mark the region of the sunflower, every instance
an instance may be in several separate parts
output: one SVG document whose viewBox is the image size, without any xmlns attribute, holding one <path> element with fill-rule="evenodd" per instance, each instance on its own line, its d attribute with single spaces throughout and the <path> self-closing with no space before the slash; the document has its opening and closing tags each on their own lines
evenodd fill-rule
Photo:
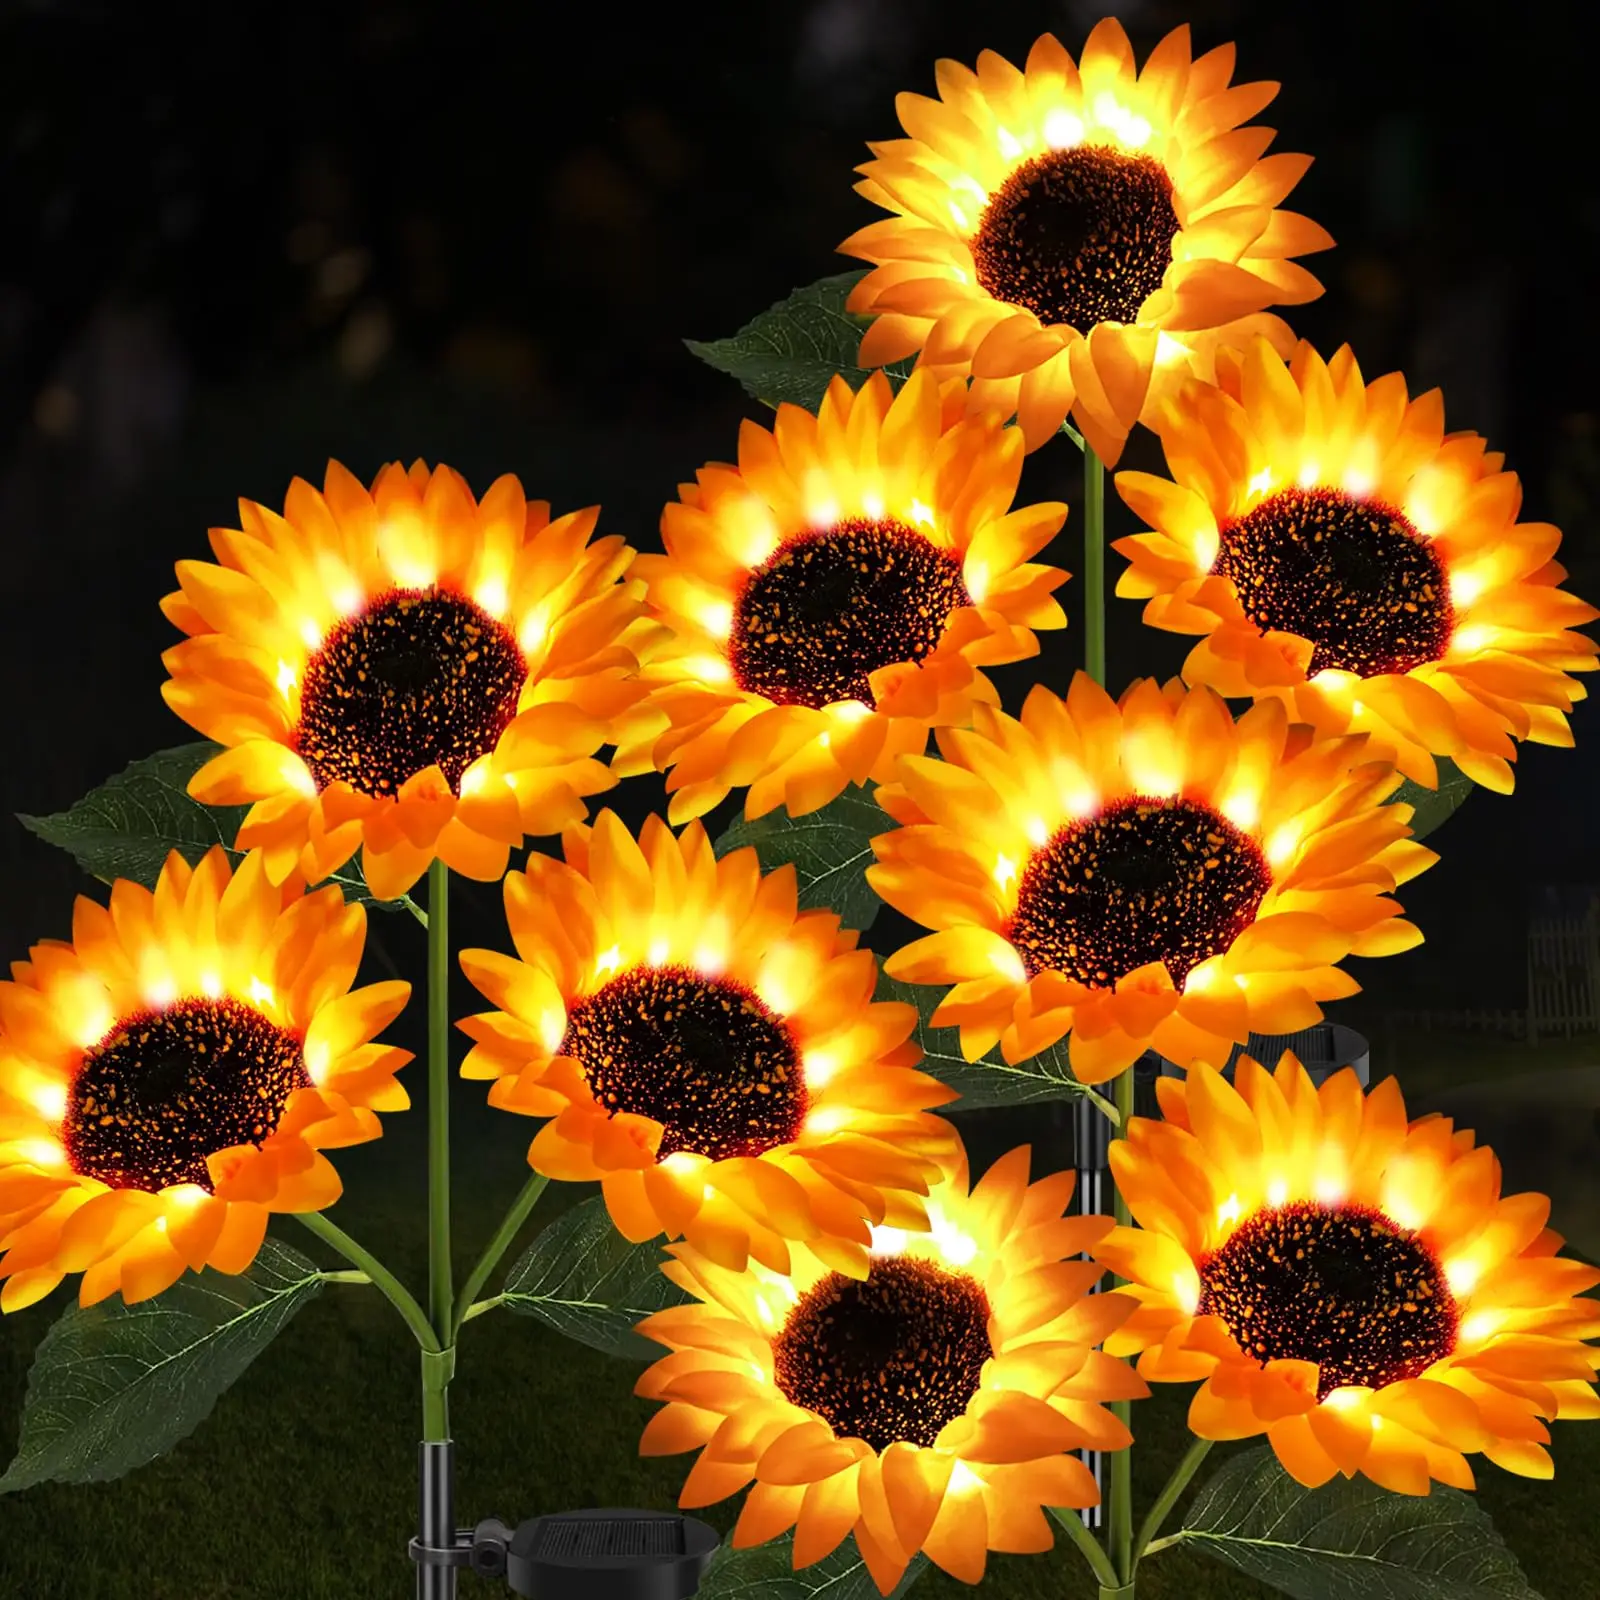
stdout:
<svg viewBox="0 0 1600 1600">
<path fill-rule="evenodd" d="M 290 485 L 283 515 L 241 500 L 241 529 L 210 532 L 219 564 L 183 560 L 162 610 L 189 638 L 165 654 L 167 703 L 186 721 L 227 748 L 194 775 L 188 792 L 206 804 L 252 804 L 237 843 L 263 847 L 274 883 L 299 869 L 311 883 L 327 877 L 361 847 L 365 878 L 379 899 L 400 896 L 437 858 L 467 877 L 497 881 L 523 836 L 553 833 L 584 816 L 583 797 L 613 786 L 616 778 L 592 755 L 609 737 L 609 721 L 640 692 L 630 679 L 641 624 L 635 586 L 619 583 L 633 553 L 617 536 L 591 541 L 596 508 L 550 520 L 545 502 L 528 503 L 516 478 L 504 475 L 478 503 L 458 473 L 385 466 L 368 492 L 345 468 L 330 462 L 321 494 L 300 478 Z"/>
<path fill-rule="evenodd" d="M 1099 1501 L 1094 1475 L 1068 1451 L 1126 1449 L 1132 1436 L 1101 1402 L 1144 1397 L 1149 1389 L 1129 1367 L 1094 1348 L 1125 1321 L 1134 1302 L 1117 1293 L 1089 1293 L 1101 1269 L 1078 1258 L 1113 1226 L 1109 1217 L 1063 1215 L 1075 1185 L 1070 1170 L 1029 1185 L 1029 1149 L 1021 1146 L 996 1162 L 969 1195 L 966 1153 L 958 1146 L 947 1177 L 928 1197 L 928 1234 L 876 1228 L 866 1276 L 846 1278 L 806 1246 L 796 1246 L 793 1276 L 779 1276 L 752 1262 L 743 1273 L 730 1271 L 686 1245 L 670 1245 L 663 1271 L 698 1302 L 657 1312 L 637 1326 L 671 1351 L 645 1372 L 634 1392 L 667 1403 L 644 1430 L 642 1455 L 702 1450 L 679 1498 L 685 1509 L 716 1502 L 752 1483 L 731 1542 L 742 1548 L 794 1530 L 795 1568 L 823 1559 L 851 1532 L 879 1590 L 888 1595 L 918 1551 L 966 1583 L 982 1579 L 987 1550 L 1028 1553 L 1050 1550 L 1054 1533 L 1041 1507 L 1083 1507 Z"/>
<path fill-rule="evenodd" d="M 1044 502 L 1013 511 L 1023 458 L 1021 439 L 991 418 L 963 419 L 958 384 L 941 391 L 929 375 L 915 375 L 894 398 L 881 372 L 854 394 L 841 377 L 833 380 L 817 414 L 780 404 L 772 432 L 748 421 L 741 426 L 738 466 L 707 464 L 662 515 L 663 556 L 642 556 L 634 569 L 648 584 L 648 608 L 673 636 L 645 668 L 652 695 L 619 737 L 618 771 L 668 768 L 673 822 L 702 815 L 737 786 L 750 785 L 745 814 L 756 818 L 783 803 L 796 816 L 826 804 L 851 784 L 889 777 L 897 755 L 924 750 L 929 726 L 968 721 L 973 703 L 999 700 L 982 667 L 1037 654 L 1034 629 L 1064 627 L 1066 617 L 1051 595 L 1068 575 L 1030 560 L 1064 523 L 1065 505 Z"/>
<path fill-rule="evenodd" d="M 0 1272 L 0 1310 L 13 1311 L 44 1298 L 71 1272 L 82 1272 L 79 1304 L 93 1305 L 119 1290 L 129 1304 L 160 1294 L 188 1268 L 240 1273 L 258 1253 L 269 1213 L 320 1211 L 340 1198 L 341 1181 L 321 1150 L 379 1138 L 377 1111 L 405 1110 L 410 1101 L 394 1075 L 410 1053 L 371 1042 L 405 1006 L 411 986 L 393 981 L 351 991 L 365 940 L 366 912 L 332 887 L 309 894 L 271 885 L 260 851 L 249 854 L 234 873 L 220 845 L 192 868 L 173 852 L 152 891 L 122 879 L 111 886 L 109 908 L 79 897 L 70 941 L 41 941 L 0 986 Z"/>
<path fill-rule="evenodd" d="M 1579 1295 L 1600 1280 L 1600 1269 L 1556 1255 L 1564 1241 L 1545 1226 L 1550 1201 L 1533 1193 L 1501 1197 L 1501 1169 L 1491 1150 L 1437 1114 L 1408 1123 L 1402 1095 L 1392 1076 L 1367 1095 L 1349 1067 L 1316 1088 L 1295 1057 L 1285 1054 L 1274 1073 L 1241 1057 L 1234 1087 L 1209 1065 L 1157 1082 L 1164 1122 L 1135 1117 L 1110 1154 L 1117 1183 L 1141 1228 L 1115 1228 L 1093 1249 L 1097 1259 L 1125 1277 L 1141 1308 L 1106 1343 L 1117 1354 L 1140 1352 L 1139 1372 L 1149 1380 L 1202 1383 L 1191 1404 L 1189 1425 L 1202 1438 L 1239 1439 L 1264 1433 L 1286 1469 L 1307 1487 L 1359 1472 L 1396 1493 L 1427 1494 L 1431 1479 L 1468 1490 L 1475 1485 L 1465 1454 L 1479 1451 L 1508 1472 L 1548 1479 L 1553 1471 L 1544 1419 L 1600 1416 L 1593 1383 L 1600 1352 L 1583 1341 L 1600 1333 L 1600 1303 Z"/>
<path fill-rule="evenodd" d="M 862 228 L 838 248 L 876 264 L 851 293 L 847 309 L 876 317 L 859 351 L 864 366 L 918 354 L 918 364 L 942 376 L 973 376 L 969 406 L 1016 416 L 1030 452 L 1048 442 L 1070 413 L 1100 457 L 1114 464 L 1144 408 L 1186 374 L 1208 377 L 1217 348 L 1262 333 L 1289 349 L 1294 336 L 1267 306 L 1300 304 L 1321 295 L 1321 284 L 1290 258 L 1332 245 L 1321 226 L 1278 206 L 1311 164 L 1305 155 L 1265 155 L 1274 130 L 1244 124 L 1272 100 L 1278 84 L 1229 84 L 1236 54 L 1231 43 L 1192 61 L 1187 26 L 1167 35 L 1139 72 L 1122 25 L 1108 17 L 1089 34 L 1080 64 L 1048 33 L 1036 41 L 1022 72 L 992 51 L 980 54 L 975 72 L 951 60 L 936 64 L 938 99 L 901 93 L 896 108 L 908 137 L 875 145 L 857 192 L 895 215 Z"/>
<path fill-rule="evenodd" d="M 518 956 L 471 949 L 460 956 L 465 974 L 499 1009 L 458 1024 L 475 1042 L 461 1069 L 466 1078 L 491 1079 L 490 1104 L 547 1119 L 527 1150 L 530 1167 L 562 1181 L 600 1181 L 610 1216 L 631 1242 L 683 1235 L 708 1257 L 738 1271 L 751 1254 L 777 1272 L 788 1270 L 787 1240 L 804 1239 L 837 1270 L 859 1277 L 866 1269 L 869 1223 L 923 1227 L 922 1200 L 956 1137 L 949 1124 L 925 1111 L 956 1094 L 913 1067 L 921 1052 L 909 1038 L 917 1017 L 909 1005 L 874 1002 L 876 959 L 826 910 L 797 913 L 793 867 L 762 876 L 753 848 L 716 858 L 698 822 L 677 838 L 658 816 L 647 819 L 637 843 L 613 812 L 603 810 L 593 826 L 565 834 L 565 863 L 537 854 L 504 881 L 507 918 Z"/>
<path fill-rule="evenodd" d="M 1517 523 L 1520 483 L 1474 433 L 1445 434 L 1438 390 L 1409 400 L 1403 376 L 1395 372 L 1366 385 L 1348 346 L 1326 363 L 1304 342 L 1287 365 L 1266 342 L 1217 358 L 1217 388 L 1190 382 L 1156 422 L 1174 482 L 1140 472 L 1118 474 L 1118 490 L 1152 530 L 1115 543 L 1131 562 L 1116 592 L 1148 600 L 1144 620 L 1169 631 L 1206 635 L 1187 658 L 1184 675 L 1230 696 L 1274 697 L 1321 733 L 1367 732 L 1370 748 L 1427 788 L 1437 783 L 1434 756 L 1447 756 L 1480 785 L 1509 793 L 1516 739 L 1570 746 L 1567 715 L 1586 690 L 1568 673 L 1594 670 L 1597 646 L 1572 630 L 1600 613 L 1560 587 L 1565 571 L 1553 558 L 1562 537 L 1552 525 Z"/>
<path fill-rule="evenodd" d="M 904 825 L 871 841 L 878 860 L 866 875 L 880 897 L 934 933 L 905 946 L 885 963 L 889 975 L 914 982 L 954 984 L 931 1019 L 936 1026 L 960 1025 L 963 1054 L 975 1061 L 999 1041 L 1006 1062 L 1028 1059 L 1069 1033 L 1071 1069 L 1085 1084 L 1107 1081 L 1151 1047 L 1180 1065 L 1227 1050 L 1251 1032 L 1292 1032 L 1318 1020 L 1321 1003 L 1359 989 L 1335 964 L 1347 956 L 1393 954 L 1421 941 L 1388 893 L 1438 858 L 1409 839 L 1410 807 L 1383 801 L 1402 780 L 1387 764 L 1369 762 L 1360 736 L 1308 744 L 1274 701 L 1255 706 L 1236 722 L 1213 691 L 1137 681 L 1118 703 L 1080 672 L 1065 700 L 1034 687 L 1018 720 L 980 707 L 974 729 L 940 732 L 941 761 L 913 756 L 900 762 L 900 783 L 878 790 L 878 801 Z"/>
</svg>

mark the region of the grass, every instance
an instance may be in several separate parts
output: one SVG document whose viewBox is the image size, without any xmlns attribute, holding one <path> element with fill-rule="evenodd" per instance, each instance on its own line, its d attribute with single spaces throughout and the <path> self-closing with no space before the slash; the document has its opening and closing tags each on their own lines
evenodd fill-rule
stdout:
<svg viewBox="0 0 1600 1600">
<path fill-rule="evenodd" d="M 0 1499 L 0 1597 L 36 1600 L 391 1600 L 414 1588 L 404 1543 L 414 1529 L 419 1410 L 416 1348 L 387 1304 L 371 1287 L 329 1284 L 227 1395 L 197 1432 L 166 1457 L 115 1482 L 80 1486 L 48 1484 Z M 690 1457 L 641 1461 L 637 1438 L 653 1408 L 630 1394 L 639 1367 L 567 1342 L 536 1322 L 496 1309 L 464 1329 L 451 1413 L 458 1450 L 457 1521 L 497 1515 L 512 1523 L 547 1511 L 598 1505 L 672 1506 Z M 1595 1531 L 1600 1522 L 1600 1427 L 1556 1423 L 1554 1484 L 1517 1480 L 1482 1462 L 1479 1496 L 1546 1600 L 1600 1600 Z M 332 1215 L 419 1291 L 426 1275 L 422 1117 L 392 1117 L 382 1142 L 334 1155 L 348 1188 Z M 453 1203 L 458 1283 L 523 1182 L 522 1152 L 534 1124 L 484 1112 L 469 1088 L 460 1093 L 453 1132 L 458 1174 Z M 1595 1064 L 1597 1041 L 1572 1041 L 1531 1051 L 1503 1041 L 1416 1035 L 1396 1041 L 1407 1098 L 1422 1099 L 1513 1072 Z M 1061 1538 L 1050 1556 L 992 1556 L 983 1590 L 995 1600 L 1076 1600 L 1096 1594 L 1075 1550 Z M 1189 1389 L 1164 1388 L 1135 1407 L 1134 1483 L 1140 1516 L 1187 1445 L 1182 1418 Z M 1249 1600 L 1272 1591 L 1178 1548 L 1162 1552 L 1140 1570 L 1140 1600 Z M 10 1459 L 33 1349 L 76 1285 L 0 1324 L 0 1453 Z M 1035 1111 L 963 1118 L 976 1170 L 1013 1143 L 1034 1140 L 1036 1175 L 1071 1160 Z M 968 1590 L 935 1570 L 914 1591 L 925 1600 L 952 1600 Z M 506 1260 L 514 1257 L 573 1189 L 547 1195 Z M 332 1266 L 315 1240 L 287 1220 L 273 1230 L 296 1248 Z M 701 1513 L 725 1533 L 738 1509 L 736 1500 Z M 493 1592 L 466 1574 L 460 1592 Z M 1375 1052 L 1374 1077 L 1388 1069 Z"/>
</svg>

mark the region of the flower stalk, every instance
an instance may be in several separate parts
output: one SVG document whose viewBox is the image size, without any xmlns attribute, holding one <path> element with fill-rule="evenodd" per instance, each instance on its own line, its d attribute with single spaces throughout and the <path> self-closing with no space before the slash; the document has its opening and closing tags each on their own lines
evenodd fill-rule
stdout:
<svg viewBox="0 0 1600 1600">
<path fill-rule="evenodd" d="M 428 1143 L 429 1311 L 437 1349 L 450 1360 L 430 1365 L 425 1353 L 423 1372 L 424 1440 L 439 1443 L 449 1438 L 447 1389 L 453 1370 L 454 1303 L 450 1232 L 449 1088 L 449 956 L 448 867 L 437 858 L 429 867 L 428 936 Z"/>
<path fill-rule="evenodd" d="M 451 1325 L 451 1344 L 458 1330 L 466 1321 L 502 1302 L 503 1295 L 475 1304 L 475 1298 L 534 1208 L 549 1180 L 544 1174 L 532 1172 L 456 1297 Z"/>
</svg>

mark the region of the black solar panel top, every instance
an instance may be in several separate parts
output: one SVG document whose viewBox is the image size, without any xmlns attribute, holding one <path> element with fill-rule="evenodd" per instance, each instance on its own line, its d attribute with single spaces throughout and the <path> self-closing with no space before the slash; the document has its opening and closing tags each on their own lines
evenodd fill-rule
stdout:
<svg viewBox="0 0 1600 1600">
<path fill-rule="evenodd" d="M 528 1556 L 563 1559 L 603 1559 L 665 1557 L 682 1555 L 685 1551 L 683 1519 L 676 1517 L 647 1518 L 551 1517 L 542 1521 L 537 1542 Z"/>
</svg>

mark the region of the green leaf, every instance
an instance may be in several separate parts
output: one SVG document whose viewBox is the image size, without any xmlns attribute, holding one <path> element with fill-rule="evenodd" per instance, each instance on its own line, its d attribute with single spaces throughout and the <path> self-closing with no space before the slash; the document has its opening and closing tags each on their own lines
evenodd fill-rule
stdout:
<svg viewBox="0 0 1600 1600">
<path fill-rule="evenodd" d="M 1446 757 L 1436 757 L 1438 784 L 1437 790 L 1427 789 L 1407 778 L 1389 798 L 1389 803 L 1405 803 L 1414 807 L 1414 816 L 1410 825 L 1414 839 L 1421 839 L 1436 830 L 1463 804 L 1475 787 L 1474 782 Z"/>
<path fill-rule="evenodd" d="M 1042 1101 L 1079 1098 L 1092 1092 L 1071 1073 L 1065 1040 L 1029 1059 L 1011 1066 L 1004 1062 L 997 1047 L 975 1063 L 967 1061 L 961 1051 L 956 1027 L 931 1027 L 930 1018 L 945 993 L 947 986 L 904 983 L 881 973 L 874 999 L 909 1003 L 917 1009 L 919 1019 L 915 1035 L 925 1054 L 917 1069 L 956 1089 L 963 1098 L 940 1110 L 964 1110 L 1021 1105 Z"/>
<path fill-rule="evenodd" d="M 883 1600 L 875 1585 L 850 1536 L 830 1555 L 798 1571 L 793 1569 L 792 1533 L 754 1547 L 736 1550 L 725 1542 L 718 1550 L 698 1590 L 698 1600 Z M 927 1558 L 919 1553 L 911 1562 L 889 1600 L 899 1600 L 927 1567 Z"/>
<path fill-rule="evenodd" d="M 176 850 L 193 865 L 212 848 L 222 843 L 235 866 L 244 855 L 233 846 L 249 806 L 208 806 L 188 796 L 187 785 L 192 776 L 222 748 L 206 740 L 164 750 L 134 762 L 65 811 L 45 816 L 19 815 L 19 819 L 34 835 L 70 853 L 85 872 L 106 882 L 122 877 L 152 889 L 170 852 Z M 407 898 L 384 902 L 371 896 L 356 857 L 325 881 L 337 885 L 348 899 L 391 912 L 407 908 Z"/>
<path fill-rule="evenodd" d="M 634 1325 L 652 1312 L 685 1302 L 685 1294 L 659 1270 L 665 1258 L 658 1240 L 634 1246 L 617 1232 L 600 1195 L 573 1206 L 551 1222 L 534 1240 L 509 1274 L 503 1293 L 508 1309 L 537 1317 L 570 1338 L 609 1354 L 647 1360 L 664 1355 L 664 1348 L 634 1331 Z"/>
<path fill-rule="evenodd" d="M 211 1270 L 186 1274 L 161 1295 L 130 1307 L 117 1297 L 88 1308 L 70 1307 L 52 1327 L 36 1350 L 24 1405 L 17 1454 L 0 1481 L 0 1494 L 50 1481 L 81 1484 L 115 1479 L 169 1451 L 203 1421 L 219 1398 L 322 1285 L 320 1269 L 286 1245 L 268 1236 L 254 1262 L 239 1276 Z"/>
<path fill-rule="evenodd" d="M 738 379 L 753 397 L 773 407 L 785 401 L 816 411 L 833 376 L 841 374 L 853 389 L 859 389 L 871 373 L 857 364 L 860 341 L 873 319 L 844 311 L 849 292 L 866 275 L 864 270 L 832 276 L 797 290 L 727 338 L 706 342 L 685 340 L 691 352 L 716 369 Z M 883 368 L 896 390 L 912 369 L 908 358 Z"/>
<path fill-rule="evenodd" d="M 741 847 L 753 846 L 765 873 L 791 863 L 796 869 L 801 909 L 824 907 L 839 914 L 843 926 L 861 931 L 871 926 L 882 903 L 863 875 L 874 860 L 870 839 L 893 828 L 893 820 L 874 802 L 872 784 L 861 787 L 851 785 L 835 800 L 815 811 L 794 819 L 781 808 L 753 821 L 737 820 L 715 841 L 714 850 L 719 857 Z"/>
<path fill-rule="evenodd" d="M 1540 1600 L 1475 1497 L 1435 1483 L 1427 1497 L 1394 1494 L 1365 1479 L 1336 1477 L 1318 1490 L 1305 1489 L 1283 1469 L 1269 1446 L 1246 1450 L 1230 1458 L 1202 1489 L 1173 1543 L 1185 1543 L 1299 1600 Z"/>
</svg>

